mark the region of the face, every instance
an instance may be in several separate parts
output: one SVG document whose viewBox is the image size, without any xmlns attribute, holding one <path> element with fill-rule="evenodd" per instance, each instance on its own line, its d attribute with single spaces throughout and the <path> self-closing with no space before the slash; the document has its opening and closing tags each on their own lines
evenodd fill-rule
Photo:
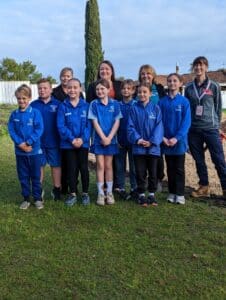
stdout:
<svg viewBox="0 0 226 300">
<path fill-rule="evenodd" d="M 133 86 L 128 84 L 124 84 L 124 85 L 121 90 L 121 93 L 123 97 L 127 98 L 131 98 L 133 96 L 134 92 L 134 88 Z"/>
<path fill-rule="evenodd" d="M 199 62 L 201 63 L 196 64 L 193 68 L 195 75 L 200 76 L 201 76 L 205 75 L 208 69 L 208 68 L 203 62 Z"/>
<path fill-rule="evenodd" d="M 100 84 L 99 83 L 96 87 L 96 93 L 98 98 L 103 99 L 108 96 L 109 89 L 104 86 Z"/>
<path fill-rule="evenodd" d="M 27 96 L 22 92 L 18 92 L 16 95 L 18 105 L 21 110 L 25 110 L 28 106 L 31 99 L 31 98 Z"/>
<path fill-rule="evenodd" d="M 112 73 L 112 69 L 111 68 L 108 64 L 104 63 L 103 62 L 100 66 L 99 71 L 99 75 L 101 79 L 105 79 L 109 81 L 111 80 Z"/>
<path fill-rule="evenodd" d="M 154 77 L 153 76 L 152 72 L 149 70 L 142 69 L 140 74 L 141 80 L 142 81 L 151 85 Z"/>
<path fill-rule="evenodd" d="M 151 95 L 151 93 L 150 89 L 144 86 L 142 86 L 138 88 L 138 97 L 141 102 L 145 103 L 149 102 L 149 99 Z"/>
<path fill-rule="evenodd" d="M 179 91 L 180 87 L 181 87 L 182 83 L 177 76 L 173 75 L 171 76 L 167 79 L 167 84 L 169 91 Z"/>
<path fill-rule="evenodd" d="M 68 81 L 71 79 L 72 79 L 72 73 L 69 71 L 65 71 L 60 78 L 61 82 L 61 83 L 63 86 L 67 86 Z"/>
<path fill-rule="evenodd" d="M 51 97 L 52 89 L 49 83 L 50 82 L 44 82 L 39 84 L 38 85 L 38 93 L 40 98 L 44 100 L 46 100 L 50 98 Z"/>
<path fill-rule="evenodd" d="M 74 80 L 72 80 L 68 82 L 67 87 L 67 93 L 69 96 L 71 100 L 78 99 L 80 97 L 81 89 L 79 82 Z"/>
</svg>

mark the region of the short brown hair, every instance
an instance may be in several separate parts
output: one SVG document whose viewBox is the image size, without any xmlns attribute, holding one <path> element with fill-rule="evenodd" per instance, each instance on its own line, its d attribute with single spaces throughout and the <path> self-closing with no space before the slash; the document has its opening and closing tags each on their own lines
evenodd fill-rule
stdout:
<svg viewBox="0 0 226 300">
<path fill-rule="evenodd" d="M 97 85 L 100 84 L 107 88 L 108 89 L 110 89 L 110 84 L 108 80 L 104 79 L 100 79 L 96 81 L 95 87 L 95 89 Z"/>
<path fill-rule="evenodd" d="M 71 78 L 68 82 L 67 84 L 72 81 L 74 81 L 78 82 L 80 87 L 82 86 L 81 83 L 81 81 L 77 78 Z"/>
<path fill-rule="evenodd" d="M 183 80 L 182 76 L 177 73 L 170 73 L 167 77 L 167 82 L 168 80 L 171 76 L 176 76 L 180 82 L 183 82 Z"/>
<path fill-rule="evenodd" d="M 142 83 L 139 83 L 138 87 L 137 85 L 137 90 L 138 92 L 139 88 L 144 87 L 148 88 L 150 91 L 151 93 L 152 91 L 152 86 L 149 84 L 145 82 L 140 82 Z"/>
<path fill-rule="evenodd" d="M 206 65 L 208 68 L 209 64 L 207 58 L 203 56 L 199 56 L 195 58 L 192 64 L 192 68 L 198 64 L 202 64 L 202 63 Z"/>
<path fill-rule="evenodd" d="M 127 80 L 123 80 L 121 84 L 121 89 L 126 85 L 128 85 L 132 87 L 133 88 L 135 88 L 135 82 L 131 79 L 125 79 Z"/>
<path fill-rule="evenodd" d="M 65 74 L 63 73 L 70 72 L 72 75 L 73 78 L 73 69 L 69 67 L 64 67 L 60 72 L 60 77 L 61 77 Z"/>
<path fill-rule="evenodd" d="M 37 85 L 41 84 L 42 83 L 49 83 L 50 87 L 52 87 L 52 85 L 49 79 L 47 78 L 40 78 L 42 79 L 38 80 Z"/>
<path fill-rule="evenodd" d="M 32 93 L 31 89 L 28 85 L 24 84 L 23 84 L 17 88 L 15 92 L 15 94 L 16 98 L 18 94 L 21 93 L 30 98 L 32 97 Z"/>
</svg>

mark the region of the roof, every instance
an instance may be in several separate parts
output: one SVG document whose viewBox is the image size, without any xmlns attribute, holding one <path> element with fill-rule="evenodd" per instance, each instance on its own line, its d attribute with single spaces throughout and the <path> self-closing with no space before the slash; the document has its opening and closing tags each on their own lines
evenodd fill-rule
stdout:
<svg viewBox="0 0 226 300">
<path fill-rule="evenodd" d="M 211 71 L 207 72 L 208 77 L 213 80 L 219 83 L 220 84 L 226 84 L 226 70 L 224 69 L 225 70 L 215 71 Z M 192 81 L 194 78 L 194 74 L 192 73 L 188 73 L 190 74 L 179 74 L 182 76 L 183 80 L 183 84 L 187 84 L 187 83 Z M 168 85 L 167 84 L 167 76 L 169 75 L 157 75 L 156 78 L 156 82 L 161 84 L 164 86 Z"/>
</svg>

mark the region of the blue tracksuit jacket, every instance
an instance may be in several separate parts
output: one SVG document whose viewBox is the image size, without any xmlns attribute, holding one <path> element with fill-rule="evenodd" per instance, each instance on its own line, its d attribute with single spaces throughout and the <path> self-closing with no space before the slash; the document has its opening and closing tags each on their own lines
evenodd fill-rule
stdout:
<svg viewBox="0 0 226 300">
<path fill-rule="evenodd" d="M 161 99 L 158 104 L 161 110 L 162 114 L 162 118 L 164 129 L 164 136 L 169 139 L 175 137 L 178 141 L 176 145 L 172 147 L 169 147 L 163 144 L 162 145 L 162 150 L 163 154 L 174 155 L 179 155 L 183 154 L 187 151 L 188 147 L 187 135 L 191 124 L 191 118 L 190 105 L 188 99 L 179 94 L 178 94 L 173 98 L 166 96 Z"/>
<path fill-rule="evenodd" d="M 28 156 L 32 155 L 41 154 L 42 152 L 40 148 L 40 138 L 43 132 L 43 122 L 42 117 L 39 111 L 35 109 L 30 106 L 29 105 L 25 111 L 21 111 L 19 108 L 12 112 L 9 119 L 8 126 L 8 130 L 11 137 L 15 145 L 15 151 L 16 155 L 23 155 Z M 32 151 L 27 153 L 22 150 L 17 146 L 24 142 L 32 146 Z"/>
<path fill-rule="evenodd" d="M 146 155 L 150 154 L 153 155 L 160 156 L 160 144 L 163 138 L 163 128 L 161 112 L 159 106 L 150 102 L 144 106 L 142 102 L 138 101 L 138 102 L 134 104 L 130 111 L 128 123 L 128 127 L 127 132 L 128 141 L 132 144 L 132 148 L 133 154 L 138 155 Z M 142 138 L 151 142 L 151 146 L 146 148 L 141 145 L 137 145 L 137 141 Z"/>
<path fill-rule="evenodd" d="M 31 103 L 31 106 L 37 109 L 41 112 L 43 120 L 44 126 L 44 130 L 43 134 L 41 138 L 41 147 L 44 148 L 59 148 L 60 140 L 60 139 L 57 127 L 57 111 L 60 104 L 60 101 L 56 100 L 53 96 L 49 102 L 45 104 L 40 98 L 36 100 Z"/>
<path fill-rule="evenodd" d="M 84 99 L 80 98 L 77 106 L 75 108 L 70 102 L 69 98 L 66 98 L 63 103 L 59 106 L 57 117 L 57 125 L 60 135 L 61 140 L 60 143 L 60 147 L 64 149 L 74 149 L 72 142 L 75 138 L 82 138 L 83 142 L 82 148 L 89 148 L 90 144 L 91 127 L 91 123 L 88 119 L 88 113 L 89 105 Z"/>
<path fill-rule="evenodd" d="M 130 144 L 127 138 L 127 129 L 128 123 L 129 113 L 133 105 L 138 102 L 134 99 L 132 99 L 127 103 L 123 101 L 124 100 L 120 101 L 120 108 L 122 115 L 122 119 L 120 120 L 120 124 L 118 132 L 118 142 L 122 147 L 125 146 L 129 146 Z"/>
</svg>

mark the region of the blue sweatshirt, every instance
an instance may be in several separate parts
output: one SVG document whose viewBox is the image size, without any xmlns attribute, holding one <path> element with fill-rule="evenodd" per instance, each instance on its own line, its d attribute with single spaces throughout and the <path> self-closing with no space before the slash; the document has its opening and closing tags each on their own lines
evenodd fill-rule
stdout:
<svg viewBox="0 0 226 300">
<path fill-rule="evenodd" d="M 173 98 L 169 97 L 171 96 L 166 96 L 160 100 L 158 104 L 162 112 L 162 118 L 164 129 L 164 136 L 168 139 L 172 138 L 176 138 L 178 141 L 173 147 L 169 147 L 163 144 L 162 145 L 162 150 L 163 154 L 174 155 L 179 155 L 183 154 L 187 151 L 188 147 L 187 135 L 191 124 L 191 118 L 190 105 L 188 99 L 179 94 L 178 94 Z"/>
<path fill-rule="evenodd" d="M 122 114 L 122 118 L 120 121 L 120 126 L 118 132 L 118 142 L 122 147 L 129 146 L 130 144 L 127 138 L 127 129 L 128 123 L 129 113 L 133 105 L 137 102 L 135 99 L 131 99 L 129 102 L 121 101 L 120 102 L 120 109 Z"/>
<path fill-rule="evenodd" d="M 88 119 L 88 113 L 89 105 L 84 99 L 80 98 L 78 103 L 76 107 L 73 106 L 68 98 L 66 98 L 63 103 L 59 107 L 57 117 L 57 125 L 60 135 L 61 140 L 60 143 L 60 147 L 64 149 L 75 149 L 71 142 L 76 138 L 80 138 L 84 141 L 81 147 L 85 148 L 89 148 L 90 144 L 91 127 L 91 123 Z"/>
<path fill-rule="evenodd" d="M 45 104 L 45 102 L 39 98 L 31 103 L 31 106 L 37 109 L 41 112 L 43 120 L 44 126 L 44 130 L 43 134 L 41 138 L 41 147 L 44 148 L 59 148 L 60 139 L 59 134 L 57 128 L 56 120 L 57 116 L 57 111 L 60 104 L 60 101 L 56 100 L 53 96 L 51 99 L 48 103 Z"/>
<path fill-rule="evenodd" d="M 43 122 L 41 114 L 38 110 L 34 109 L 29 105 L 25 111 L 17 109 L 11 113 L 8 124 L 8 130 L 11 137 L 15 145 L 15 151 L 16 155 L 21 155 L 28 156 L 32 155 L 41 154 L 42 152 L 40 148 L 40 138 L 43 132 Z M 22 143 L 26 143 L 32 147 L 32 152 L 25 152 L 18 147 Z"/>
<path fill-rule="evenodd" d="M 138 101 L 131 109 L 129 116 L 127 134 L 129 142 L 132 144 L 132 148 L 133 154 L 138 155 L 153 155 L 160 156 L 160 144 L 163 138 L 163 128 L 161 112 L 159 106 L 150 102 L 144 106 L 142 102 Z M 143 147 L 142 145 L 138 145 L 137 143 L 139 139 L 143 139 L 148 141 L 151 143 L 151 147 Z"/>
</svg>

